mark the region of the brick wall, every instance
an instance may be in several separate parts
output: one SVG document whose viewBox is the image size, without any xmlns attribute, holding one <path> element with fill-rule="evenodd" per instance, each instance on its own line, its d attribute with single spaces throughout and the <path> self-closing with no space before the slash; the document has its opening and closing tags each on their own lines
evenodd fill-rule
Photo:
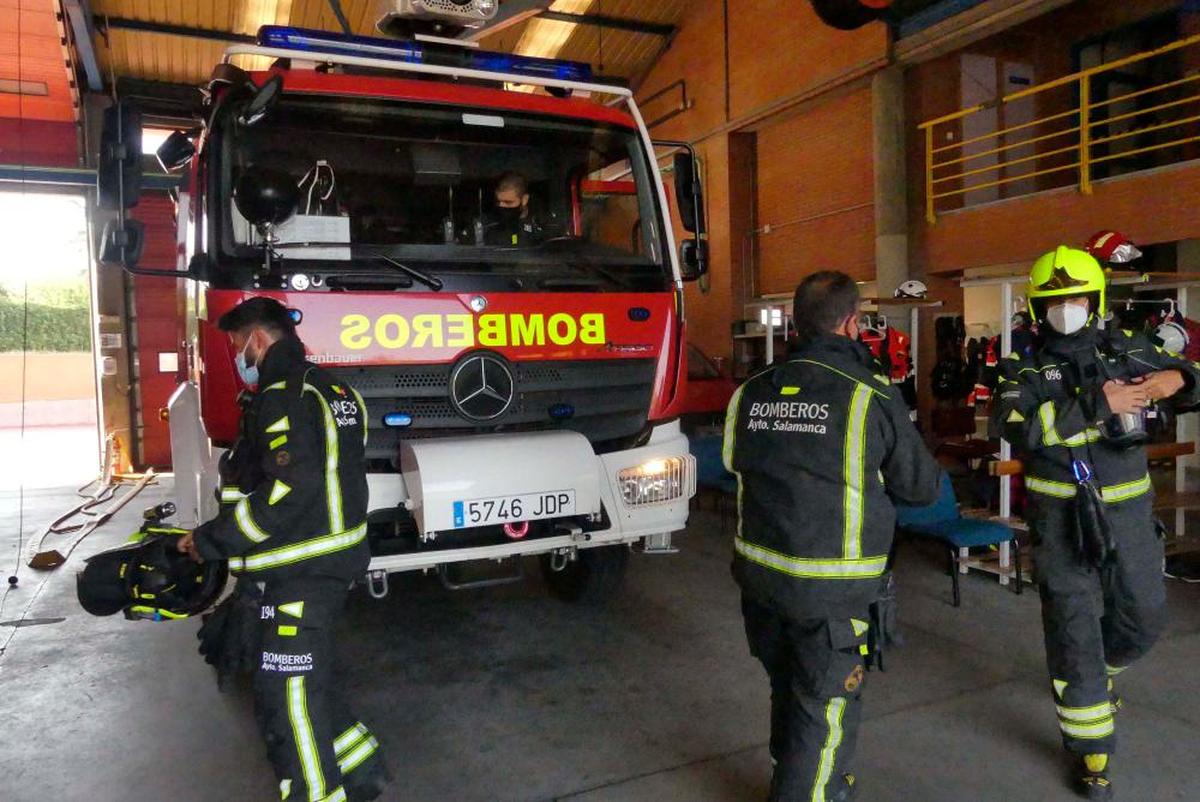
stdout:
<svg viewBox="0 0 1200 802">
<path fill-rule="evenodd" d="M 851 33 L 824 27 L 806 2 L 785 4 L 768 0 L 728 0 L 728 26 L 725 2 L 694 3 L 670 47 L 640 85 L 637 97 L 644 99 L 684 79 L 689 107 L 652 127 L 653 137 L 695 142 L 705 163 L 711 270 L 706 292 L 692 284 L 686 291 L 689 338 L 713 357 L 731 355 L 730 325 L 740 317 L 750 281 L 743 268 L 751 261 L 755 243 L 750 234 L 758 203 L 780 222 L 823 215 L 847 205 L 870 203 L 873 193 L 870 93 L 847 90 L 885 62 L 889 35 L 881 23 Z M 840 267 L 865 278 L 873 274 L 874 225 L 870 207 L 807 222 L 801 231 L 782 233 L 767 245 L 762 277 L 754 282 L 756 293 L 790 290 L 803 275 L 824 266 Z M 683 93 L 677 86 L 642 107 L 649 124 L 676 109 Z M 840 253 L 836 261 L 805 262 L 795 250 L 798 242 L 834 244 L 825 254 Z M 831 193 L 822 185 L 842 178 L 845 184 Z"/>
</svg>

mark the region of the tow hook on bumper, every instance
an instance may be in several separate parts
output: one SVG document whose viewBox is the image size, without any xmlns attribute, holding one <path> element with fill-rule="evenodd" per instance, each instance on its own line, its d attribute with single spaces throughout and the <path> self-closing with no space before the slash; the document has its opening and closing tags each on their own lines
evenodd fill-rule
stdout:
<svg viewBox="0 0 1200 802">
<path fill-rule="evenodd" d="M 564 571 L 570 562 L 577 560 L 578 556 L 578 549 L 573 547 L 572 548 L 560 549 L 550 553 L 550 567 L 552 571 L 556 573 Z"/>
<path fill-rule="evenodd" d="M 367 583 L 367 589 L 372 598 L 379 600 L 385 598 L 388 594 L 389 590 L 388 575 L 385 570 L 373 570 L 368 572 Z"/>
<path fill-rule="evenodd" d="M 550 567 L 553 572 L 560 572 L 566 569 L 568 564 L 578 559 L 578 546 L 570 546 L 555 550 L 550 553 Z M 559 523 L 555 528 L 559 534 L 567 536 L 577 542 L 591 541 L 591 535 L 582 531 L 582 528 L 575 524 Z"/>
</svg>

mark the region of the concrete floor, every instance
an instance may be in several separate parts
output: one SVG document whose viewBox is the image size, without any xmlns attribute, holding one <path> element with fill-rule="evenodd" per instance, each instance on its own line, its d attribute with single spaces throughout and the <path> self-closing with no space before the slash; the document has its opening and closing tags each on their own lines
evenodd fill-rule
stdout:
<svg viewBox="0 0 1200 802">
<path fill-rule="evenodd" d="M 731 802 L 763 799 L 768 779 L 766 680 L 744 645 L 735 587 L 728 573 L 730 537 L 708 511 L 696 514 L 676 556 L 635 558 L 621 599 L 603 611 L 575 609 L 548 599 L 535 572 L 524 584 L 455 594 L 420 576 L 397 581 L 384 602 L 355 592 L 341 632 L 344 687 L 362 717 L 378 732 L 397 780 L 388 800 L 522 800 Z M 274 799 L 276 791 L 252 722 L 248 695 L 218 695 L 211 673 L 195 653 L 195 622 L 157 624 L 88 617 L 74 601 L 73 574 L 85 556 L 119 541 L 136 526 L 139 510 L 166 496 L 158 485 L 82 546 L 70 565 L 47 577 L 23 568 L 21 585 L 7 597 L 0 620 L 0 722 L 0 800 L 121 800 L 125 802 Z M 971 801 L 1070 800 L 1044 671 L 1037 594 L 1012 595 L 983 575 L 964 579 L 964 607 L 952 609 L 940 552 L 913 545 L 903 548 L 900 573 L 906 648 L 891 654 L 891 671 L 868 675 L 865 720 L 855 768 L 862 781 L 860 800 Z M 1200 587 L 1170 583 L 1173 620 L 1168 636 L 1145 662 L 1122 678 L 1121 754 L 1114 773 L 1121 800 L 1200 800 L 1196 758 L 1200 751 Z M 26 494 L 29 533 L 70 506 L 70 492 L 41 490 Z M 0 492 L 0 566 L 7 573 L 15 553 L 16 493 Z M 10 627 L 27 610 L 26 627 Z"/>
</svg>

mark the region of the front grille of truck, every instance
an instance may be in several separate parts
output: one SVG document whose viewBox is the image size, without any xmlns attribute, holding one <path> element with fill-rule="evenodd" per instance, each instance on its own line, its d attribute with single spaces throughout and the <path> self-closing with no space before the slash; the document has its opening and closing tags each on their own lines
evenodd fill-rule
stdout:
<svg viewBox="0 0 1200 802">
<path fill-rule="evenodd" d="M 655 376 L 655 360 L 624 359 L 525 363 L 515 362 L 510 364 L 515 379 L 516 397 L 510 408 L 498 418 L 483 425 L 459 416 L 449 400 L 450 375 L 453 365 L 330 367 L 329 371 L 358 390 L 367 404 L 369 416 L 368 459 L 394 459 L 397 455 L 400 440 L 484 433 L 565 429 L 580 432 L 595 445 L 631 437 L 644 430 Z M 384 427 L 383 416 L 395 412 L 411 416 L 412 424 L 402 429 Z M 551 417 L 550 409 L 567 405 L 574 410 L 569 418 L 558 420 Z"/>
</svg>

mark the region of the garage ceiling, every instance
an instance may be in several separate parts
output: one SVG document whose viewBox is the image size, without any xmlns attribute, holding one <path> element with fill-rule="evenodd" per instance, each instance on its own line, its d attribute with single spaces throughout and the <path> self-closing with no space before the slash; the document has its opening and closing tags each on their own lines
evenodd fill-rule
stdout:
<svg viewBox="0 0 1200 802">
<path fill-rule="evenodd" d="M 327 0 L 92 0 L 91 5 L 98 31 L 94 42 L 104 76 L 200 85 L 229 44 L 214 38 L 105 26 L 105 17 L 212 32 L 216 36 L 231 34 L 252 35 L 262 24 L 280 24 L 337 31 L 341 30 Z M 649 69 L 668 40 L 661 35 L 533 17 L 479 38 L 484 48 L 591 62 L 604 75 L 637 79 Z M 549 9 L 562 13 L 591 14 L 656 24 L 679 26 L 689 0 L 554 0 Z M 372 35 L 379 0 L 340 0 L 354 33 Z M 252 68 L 262 68 L 262 64 L 247 64 Z"/>
<path fill-rule="evenodd" d="M 600 74 L 627 78 L 636 82 L 648 71 L 668 43 L 666 38 L 658 35 L 587 25 L 578 25 L 535 17 L 480 40 L 485 48 L 510 52 L 523 52 L 591 63 Z M 653 3 L 642 0 L 577 0 L 565 2 L 559 0 L 550 8 L 580 14 L 593 14 L 648 23 L 679 27 L 692 0 L 657 0 Z M 540 45 L 559 41 L 563 42 L 557 52 L 544 52 Z"/>
</svg>

